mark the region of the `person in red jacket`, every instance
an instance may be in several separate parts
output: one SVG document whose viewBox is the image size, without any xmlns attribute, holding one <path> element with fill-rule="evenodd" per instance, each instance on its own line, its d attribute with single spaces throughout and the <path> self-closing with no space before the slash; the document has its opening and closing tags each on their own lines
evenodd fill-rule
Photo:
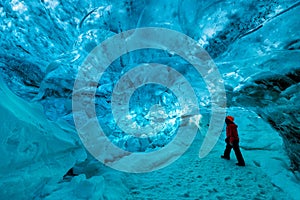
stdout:
<svg viewBox="0 0 300 200">
<path fill-rule="evenodd" d="M 225 140 L 226 144 L 226 148 L 223 155 L 220 157 L 229 160 L 230 160 L 230 154 L 232 147 L 234 151 L 237 159 L 238 160 L 238 164 L 237 162 L 236 165 L 241 166 L 245 166 L 245 162 L 243 158 L 242 154 L 239 147 L 239 139 L 238 135 L 237 126 L 233 121 L 234 121 L 234 117 L 230 116 L 227 116 L 225 120 L 226 126 L 226 138 Z"/>
</svg>

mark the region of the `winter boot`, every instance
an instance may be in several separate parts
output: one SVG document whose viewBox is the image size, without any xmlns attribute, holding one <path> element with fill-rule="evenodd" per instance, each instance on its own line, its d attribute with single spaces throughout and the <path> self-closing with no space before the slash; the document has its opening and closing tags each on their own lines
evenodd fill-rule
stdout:
<svg viewBox="0 0 300 200">
<path fill-rule="evenodd" d="M 231 160 L 230 159 L 229 157 L 226 157 L 223 155 L 220 157 L 227 160 Z"/>
</svg>

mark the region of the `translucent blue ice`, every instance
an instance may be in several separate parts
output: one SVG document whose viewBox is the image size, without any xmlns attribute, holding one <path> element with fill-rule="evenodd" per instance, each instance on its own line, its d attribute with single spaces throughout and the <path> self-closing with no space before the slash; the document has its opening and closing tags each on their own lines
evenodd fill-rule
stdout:
<svg viewBox="0 0 300 200">
<path fill-rule="evenodd" d="M 242 130 L 247 130 L 256 138 L 260 138 L 262 129 L 273 133 L 258 144 L 248 135 L 243 136 L 247 142 L 241 145 L 253 161 L 251 165 L 263 168 L 264 172 L 257 170 L 258 174 L 265 173 L 272 178 L 272 183 L 283 190 L 284 176 L 292 177 L 289 172 L 279 173 L 283 170 L 299 171 L 300 157 L 300 112 L 300 14 L 300 2 L 292 0 L 249 1 L 189 0 L 169 1 L 143 0 L 139 1 L 127 0 L 6 0 L 0 2 L 0 70 L 1 74 L 0 89 L 1 103 L 0 154 L 2 155 L 0 165 L 0 199 L 60 199 L 64 195 L 72 199 L 118 199 L 130 194 L 129 198 L 140 197 L 133 192 L 133 178 L 105 167 L 86 152 L 76 132 L 73 119 L 72 100 L 73 86 L 80 67 L 90 52 L 98 45 L 112 36 L 131 29 L 146 27 L 161 27 L 181 32 L 198 42 L 199 46 L 205 49 L 218 67 L 225 84 L 228 112 L 234 113 L 241 124 Z M 191 64 L 173 52 L 167 50 L 145 49 L 127 53 L 114 61 L 96 84 L 95 107 L 97 118 L 108 138 L 117 146 L 130 152 L 149 152 L 158 151 L 173 140 L 181 123 L 182 105 L 179 105 L 177 96 L 169 89 L 159 84 L 148 84 L 136 89 L 130 100 L 128 119 L 140 126 L 148 126 L 153 116 L 161 111 L 164 118 L 163 127 L 149 137 L 136 137 L 128 134 L 117 125 L 111 110 L 111 99 L 114 88 L 122 76 L 135 67 L 144 63 L 160 63 L 174 68 L 187 79 L 197 95 L 201 118 L 198 137 L 200 145 L 208 127 L 211 108 L 211 96 L 204 81 L 205 77 L 201 77 Z M 264 161 L 263 156 L 252 156 L 254 151 L 258 154 L 256 146 L 268 156 Z M 267 198 L 277 196 L 273 192 L 271 196 L 243 196 L 247 198 Z M 151 112 L 155 104 L 159 105 L 164 109 Z M 276 164 L 273 171 L 268 169 L 268 162 Z M 231 195 L 225 192 L 219 198 L 227 198 Z M 189 193 L 183 192 L 179 198 L 188 197 Z M 203 198 L 218 198 L 203 194 Z M 292 188 L 288 195 L 294 196 Z M 165 193 L 161 198 L 169 198 Z M 201 198 L 191 194 L 191 198 Z M 256 131 L 256 124 L 261 129 Z"/>
</svg>

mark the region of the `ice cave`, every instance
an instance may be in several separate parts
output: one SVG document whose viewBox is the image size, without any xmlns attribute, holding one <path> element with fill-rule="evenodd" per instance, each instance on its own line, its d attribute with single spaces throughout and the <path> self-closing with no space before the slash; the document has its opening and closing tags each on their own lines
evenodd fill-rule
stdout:
<svg viewBox="0 0 300 200">
<path fill-rule="evenodd" d="M 0 0 L 0 98 L 1 121 L 0 134 L 0 199 L 55 199 L 116 200 L 123 199 L 168 200 L 195 199 L 262 199 L 300 199 L 300 1 L 294 0 L 135 0 Z M 239 147 L 245 161 L 245 166 L 236 165 L 237 159 L 233 150 L 227 160 L 221 158 L 227 143 L 235 151 Z M 228 124 L 225 120 L 226 116 L 232 116 L 230 123 L 237 124 L 238 136 L 228 136 Z M 229 142 L 228 137 L 233 137 L 236 143 Z"/>
</svg>

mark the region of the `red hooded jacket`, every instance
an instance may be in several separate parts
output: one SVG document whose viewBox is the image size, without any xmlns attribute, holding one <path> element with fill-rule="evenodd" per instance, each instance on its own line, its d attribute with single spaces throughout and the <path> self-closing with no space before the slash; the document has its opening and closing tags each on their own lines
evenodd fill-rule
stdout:
<svg viewBox="0 0 300 200">
<path fill-rule="evenodd" d="M 237 125 L 233 123 L 231 123 L 227 125 L 226 130 L 226 135 L 228 139 L 229 137 L 229 142 L 232 143 L 235 141 L 239 142 L 239 139 L 237 129 Z"/>
</svg>

